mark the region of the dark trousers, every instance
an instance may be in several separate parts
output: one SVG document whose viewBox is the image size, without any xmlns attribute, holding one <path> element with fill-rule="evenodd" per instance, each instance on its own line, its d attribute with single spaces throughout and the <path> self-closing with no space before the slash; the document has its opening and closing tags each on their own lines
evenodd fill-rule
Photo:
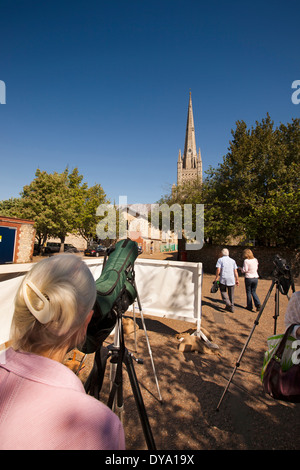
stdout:
<svg viewBox="0 0 300 470">
<path fill-rule="evenodd" d="M 247 309 L 252 310 L 252 298 L 253 300 L 256 308 L 260 307 L 260 301 L 256 293 L 256 289 L 258 284 L 258 278 L 245 278 L 245 285 L 247 301 Z"/>
</svg>

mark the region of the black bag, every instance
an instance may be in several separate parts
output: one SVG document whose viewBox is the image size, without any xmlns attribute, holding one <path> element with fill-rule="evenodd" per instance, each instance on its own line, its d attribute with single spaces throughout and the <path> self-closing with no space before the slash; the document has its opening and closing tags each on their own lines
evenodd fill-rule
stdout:
<svg viewBox="0 0 300 470">
<path fill-rule="evenodd" d="M 294 364 L 287 370 L 282 370 L 281 361 L 287 340 L 295 325 L 291 325 L 286 331 L 275 353 L 270 360 L 263 375 L 263 386 L 266 393 L 270 395 L 275 399 L 296 403 L 300 403 L 300 364 Z"/>
<path fill-rule="evenodd" d="M 212 293 L 216 293 L 218 291 L 219 287 L 219 281 L 214 281 L 210 291 Z"/>
<path fill-rule="evenodd" d="M 96 281 L 97 296 L 94 308 L 94 313 L 88 327 L 86 340 L 84 345 L 79 349 L 87 355 L 94 352 L 101 347 L 103 342 L 115 327 L 117 316 L 116 312 L 119 308 L 123 314 L 134 301 L 137 295 L 134 282 L 134 262 L 138 255 L 138 247 L 137 243 L 127 238 L 116 243 L 115 247 L 109 250 L 104 261 L 103 269 L 101 275 Z"/>
</svg>

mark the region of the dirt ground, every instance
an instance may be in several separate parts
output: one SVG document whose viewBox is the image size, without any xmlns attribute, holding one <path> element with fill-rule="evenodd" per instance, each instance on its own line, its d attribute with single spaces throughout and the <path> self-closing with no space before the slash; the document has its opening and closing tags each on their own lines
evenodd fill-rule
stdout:
<svg viewBox="0 0 300 470">
<path fill-rule="evenodd" d="M 242 350 L 251 332 L 258 314 L 245 309 L 246 297 L 243 277 L 240 278 L 240 286 L 236 289 L 234 313 L 225 312 L 220 293 L 211 294 L 210 290 L 214 276 L 204 274 L 202 290 L 202 326 L 208 331 L 219 348 L 218 354 L 183 353 L 178 350 L 179 342 L 176 335 L 196 326 L 190 323 L 144 315 L 146 329 L 145 333 L 138 313 L 136 322 L 139 329 L 137 333 L 137 352 L 132 334 L 125 337 L 126 348 L 136 357 L 143 360 L 143 364 L 135 364 L 135 369 L 143 399 L 153 438 L 157 450 L 293 450 L 300 449 L 300 405 L 276 401 L 264 393 L 260 379 L 260 373 L 268 336 L 274 334 L 275 288 L 274 288 L 237 368 L 230 385 L 221 402 L 220 400 Z M 138 410 L 129 381 L 125 365 L 123 369 L 124 403 L 125 410 L 123 420 L 128 450 L 144 450 L 148 448 L 139 417 Z M 277 333 L 284 332 L 284 315 L 288 300 L 287 296 L 279 294 L 280 314 L 277 323 Z M 260 279 L 257 292 L 262 303 L 271 287 L 271 279 Z M 108 398 L 110 361 L 108 361 L 100 398 L 105 404 Z M 84 383 L 93 363 L 93 355 L 88 355 L 85 360 L 85 366 L 79 375 Z M 105 342 L 106 346 L 113 343 L 113 337 L 109 336 Z M 150 352 L 146 339 L 146 333 L 149 339 Z M 154 371 L 151 361 L 150 351 L 154 362 Z M 158 399 L 160 391 L 162 402 Z M 300 287 L 296 283 L 296 291 Z"/>
</svg>

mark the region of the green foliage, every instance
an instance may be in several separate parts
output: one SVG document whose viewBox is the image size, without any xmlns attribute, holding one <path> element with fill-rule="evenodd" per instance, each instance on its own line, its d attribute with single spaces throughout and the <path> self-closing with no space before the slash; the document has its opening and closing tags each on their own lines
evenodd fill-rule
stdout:
<svg viewBox="0 0 300 470">
<path fill-rule="evenodd" d="M 57 173 L 49 174 L 38 169 L 36 172 L 36 177 L 30 184 L 25 186 L 22 191 L 21 196 L 23 207 L 22 214 L 34 221 L 39 239 L 45 240 L 49 236 L 59 237 L 63 244 L 66 233 L 74 231 L 75 213 L 75 207 L 72 198 L 73 190 L 69 187 L 68 172 L 66 171 L 61 174 Z"/>
<path fill-rule="evenodd" d="M 77 167 L 70 173 L 67 169 L 62 173 L 53 172 L 52 175 L 38 169 L 32 182 L 24 187 L 20 198 L 0 202 L 0 211 L 2 215 L 11 216 L 33 220 L 35 221 L 36 235 L 40 244 L 42 244 L 51 236 L 60 238 L 63 244 L 67 233 L 80 233 L 83 237 L 87 239 L 95 236 L 97 223 L 96 210 L 99 205 L 107 202 L 105 193 L 99 183 L 89 188 L 87 183 L 82 182 L 83 176 L 78 173 Z"/>
<path fill-rule="evenodd" d="M 284 244 L 288 246 L 299 244 L 300 180 L 300 119 L 294 119 L 286 125 L 282 124 L 276 129 L 268 113 L 266 118 L 249 129 L 244 121 L 237 121 L 235 130 L 232 130 L 232 139 L 229 144 L 228 153 L 223 158 L 223 162 L 216 168 L 209 167 L 206 178 L 201 188 L 197 183 L 190 183 L 173 191 L 171 197 L 163 199 L 169 203 L 179 202 L 183 204 L 191 202 L 205 205 L 205 238 L 211 240 L 215 243 L 227 243 L 230 237 L 237 237 L 241 242 L 254 238 L 259 245 L 275 245 Z"/>
<path fill-rule="evenodd" d="M 0 201 L 0 214 L 4 216 L 11 217 L 20 217 L 21 212 L 22 208 L 22 203 L 20 198 L 11 198 L 7 200 Z"/>
</svg>

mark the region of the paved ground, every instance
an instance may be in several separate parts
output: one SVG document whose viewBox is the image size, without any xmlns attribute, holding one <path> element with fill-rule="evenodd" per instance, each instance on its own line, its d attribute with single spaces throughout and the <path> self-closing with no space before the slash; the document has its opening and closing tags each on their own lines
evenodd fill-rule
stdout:
<svg viewBox="0 0 300 470">
<path fill-rule="evenodd" d="M 231 384 L 220 405 L 219 402 L 238 359 L 254 326 L 258 313 L 245 310 L 245 300 L 244 278 L 236 290 L 236 308 L 234 313 L 225 312 L 219 293 L 211 294 L 210 289 L 214 276 L 204 273 L 202 291 L 202 325 L 211 335 L 213 340 L 219 347 L 218 354 L 183 353 L 178 350 L 179 342 L 176 335 L 186 331 L 195 325 L 189 323 L 144 315 L 155 369 L 154 375 L 145 333 L 138 317 L 137 352 L 132 335 L 126 336 L 126 347 L 137 357 L 143 359 L 144 364 L 135 364 L 135 369 L 155 445 L 158 450 L 300 450 L 300 405 L 275 401 L 264 393 L 260 380 L 260 374 L 267 338 L 274 333 L 275 288 L 272 292 L 234 376 Z M 131 387 L 124 367 L 123 377 L 124 393 L 124 426 L 128 450 L 142 450 L 148 448 Z M 277 324 L 277 333 L 284 332 L 284 315 L 288 300 L 287 296 L 279 294 L 280 313 Z M 271 286 L 271 279 L 260 279 L 257 292 L 262 302 L 265 298 Z M 106 404 L 110 382 L 109 377 L 110 363 L 108 363 L 100 398 Z M 85 361 L 85 367 L 79 376 L 84 383 L 93 364 L 93 355 L 88 355 Z M 177 254 L 161 254 L 149 255 L 143 254 L 142 257 L 171 258 Z M 109 337 L 105 343 L 106 346 L 113 342 L 113 337 Z M 162 398 L 160 403 L 155 375 Z M 40 260 L 36 256 L 33 261 Z M 68 357 L 73 357 L 73 351 Z M 299 291 L 300 285 L 295 286 Z"/>
<path fill-rule="evenodd" d="M 144 359 L 144 364 L 136 364 L 135 368 L 155 444 L 158 450 L 259 450 L 266 449 L 291 450 L 300 448 L 300 405 L 278 402 L 264 394 L 260 380 L 260 374 L 267 337 L 274 333 L 275 292 L 274 288 L 252 336 L 244 355 L 218 411 L 216 410 L 223 392 L 236 363 L 254 325 L 258 313 L 245 310 L 245 293 L 243 277 L 240 286 L 236 290 L 236 313 L 225 312 L 219 293 L 211 294 L 210 289 L 214 276 L 204 274 L 202 292 L 202 325 L 212 336 L 213 340 L 220 348 L 218 354 L 183 353 L 178 351 L 179 342 L 175 335 L 191 328 L 192 324 L 174 320 L 145 316 L 145 321 L 159 387 L 163 402 L 158 401 L 159 396 L 145 335 L 140 319 L 136 320 L 139 326 L 136 357 Z M 127 448 L 137 450 L 147 448 L 136 405 L 125 367 L 123 377 L 125 411 L 124 420 Z M 277 333 L 284 332 L 284 314 L 288 301 L 287 296 L 279 294 L 280 314 L 277 324 Z M 260 279 L 257 292 L 263 302 L 271 285 L 271 280 Z M 108 394 L 109 380 L 108 374 L 110 366 L 108 364 L 100 399 L 106 403 Z M 93 362 L 93 355 L 89 355 L 80 376 L 84 382 Z M 133 338 L 131 334 L 125 338 L 128 350 L 135 351 Z M 106 341 L 107 345 L 114 341 L 110 336 Z"/>
</svg>

